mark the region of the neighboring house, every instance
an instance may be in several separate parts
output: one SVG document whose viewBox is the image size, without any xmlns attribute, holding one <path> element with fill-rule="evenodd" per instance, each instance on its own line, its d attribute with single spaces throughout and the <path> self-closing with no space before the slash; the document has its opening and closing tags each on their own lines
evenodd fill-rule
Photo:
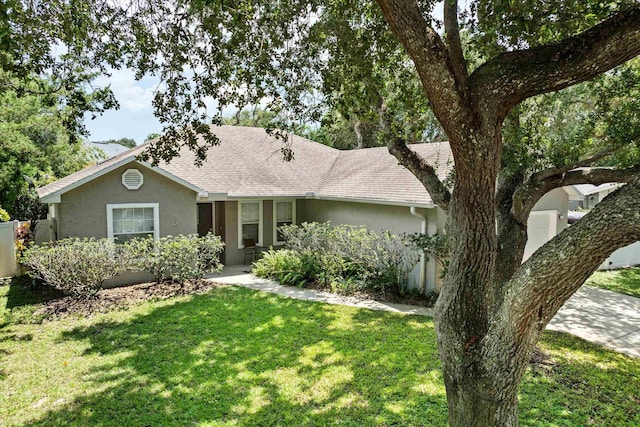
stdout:
<svg viewBox="0 0 640 427">
<path fill-rule="evenodd" d="M 226 245 L 222 261 L 227 265 L 242 264 L 244 260 L 243 239 L 252 239 L 265 248 L 283 244 L 276 227 L 286 224 L 317 221 L 367 226 L 372 231 L 388 230 L 394 233 L 443 233 L 446 214 L 435 205 L 421 183 L 390 154 L 385 147 L 342 151 L 293 135 L 289 138 L 296 158 L 290 162 L 283 161 L 281 153 L 282 142 L 271 137 L 261 128 L 223 126 L 213 129 L 222 143 L 209 149 L 207 161 L 200 167 L 194 166 L 194 154 L 185 149 L 179 157 L 155 167 L 135 159 L 147 146 L 142 145 L 38 189 L 42 202 L 50 204 L 50 217 L 55 218 L 57 237 L 103 237 L 123 241 L 138 236 L 159 236 L 211 232 L 221 236 Z M 530 224 L 534 231 L 527 247 L 527 255 L 567 225 L 567 193 L 558 188 L 543 198 L 532 213 Z M 414 150 L 435 167 L 440 178 L 445 179 L 454 165 L 448 143 L 410 145 Z M 412 275 L 414 284 L 428 290 L 437 289 L 439 275 L 434 261 L 424 261 Z"/>
<path fill-rule="evenodd" d="M 104 159 L 108 159 L 114 157 L 119 154 L 125 152 L 129 150 L 129 148 L 117 143 L 99 142 L 88 142 L 87 145 L 92 148 L 98 149 L 104 153 Z"/>
<path fill-rule="evenodd" d="M 584 212 L 576 212 L 575 209 L 589 210 L 604 199 L 609 194 L 620 188 L 624 184 L 620 183 L 606 183 L 598 186 L 588 184 L 565 187 L 565 191 L 569 194 L 570 223 L 574 223 L 587 213 Z M 635 243 L 619 249 L 610 255 L 599 268 L 601 270 L 622 268 L 631 266 L 640 265 L 640 242 Z"/>
<path fill-rule="evenodd" d="M 569 194 L 569 210 L 576 210 L 580 209 L 587 210 L 591 209 L 605 197 L 620 187 L 623 184 L 615 183 L 608 183 L 597 186 L 589 184 L 583 184 L 565 187 L 565 191 Z"/>
</svg>

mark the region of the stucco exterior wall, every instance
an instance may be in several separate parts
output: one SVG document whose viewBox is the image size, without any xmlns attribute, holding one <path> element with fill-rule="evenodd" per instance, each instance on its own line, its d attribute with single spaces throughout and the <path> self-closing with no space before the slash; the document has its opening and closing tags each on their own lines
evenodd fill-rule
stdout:
<svg viewBox="0 0 640 427">
<path fill-rule="evenodd" d="M 107 237 L 107 204 L 134 203 L 159 203 L 159 230 L 160 236 L 197 233 L 197 214 L 196 193 L 192 190 L 180 185 L 149 169 L 132 164 L 128 164 L 68 192 L 62 195 L 58 211 L 58 238 L 73 237 L 93 237 L 100 238 Z M 144 184 L 138 190 L 129 190 L 122 185 L 121 176 L 128 169 L 138 169 L 144 176 Z"/>
<path fill-rule="evenodd" d="M 314 200 L 304 200 L 305 209 L 304 220 L 298 222 L 323 222 L 330 221 L 334 224 L 364 225 L 371 231 L 378 232 L 387 230 L 395 234 L 402 233 L 413 233 L 420 232 L 421 222 L 419 218 L 411 215 L 409 207 L 338 201 Z M 433 211 L 429 209 L 420 211 Z"/>
</svg>

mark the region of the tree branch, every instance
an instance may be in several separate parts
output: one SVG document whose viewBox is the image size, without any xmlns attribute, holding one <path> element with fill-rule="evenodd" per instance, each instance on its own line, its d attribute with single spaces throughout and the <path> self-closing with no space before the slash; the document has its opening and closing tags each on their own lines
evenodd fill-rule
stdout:
<svg viewBox="0 0 640 427">
<path fill-rule="evenodd" d="M 458 81 L 456 69 L 440 36 L 424 19 L 416 1 L 390 0 L 377 0 L 380 7 L 391 29 L 406 49 L 415 66 L 434 113 L 445 129 L 452 143 L 465 140 L 456 136 L 462 131 L 457 124 L 466 119 L 470 121 L 472 116 L 466 98 L 469 88 L 461 86 L 467 82 Z"/>
<path fill-rule="evenodd" d="M 403 166 L 411 172 L 418 178 L 432 198 L 435 204 L 444 210 L 447 210 L 451 197 L 451 193 L 442 182 L 437 175 L 435 168 L 428 163 L 414 151 L 409 148 L 405 141 L 392 132 L 391 120 L 385 103 L 383 102 L 379 112 L 380 127 L 388 140 L 387 146 L 389 151 L 398 161 Z"/>
<path fill-rule="evenodd" d="M 521 186 L 514 192 L 513 199 L 513 212 L 514 216 L 521 224 L 525 224 L 533 207 L 541 197 L 553 189 L 566 186 L 582 184 L 586 184 L 599 185 L 612 182 L 628 182 L 640 175 L 640 166 L 621 169 L 603 168 L 576 169 L 568 172 L 536 180 L 533 178 Z"/>
<path fill-rule="evenodd" d="M 532 322 L 536 322 L 538 331 L 542 330 L 564 303 L 604 261 L 615 250 L 640 240 L 640 176 L 636 176 L 631 182 L 610 195 L 596 206 L 577 223 L 566 229 L 544 245 L 518 269 L 509 283 L 502 308 L 502 315 L 514 321 L 513 326 L 519 332 L 524 332 Z"/>
<path fill-rule="evenodd" d="M 638 177 L 597 205 L 577 223 L 566 229 L 544 245 L 516 270 L 515 274 L 504 286 L 506 293 L 491 322 L 486 336 L 482 340 L 482 352 L 490 373 L 498 367 L 508 367 L 507 372 L 497 377 L 497 386 L 509 386 L 501 379 L 513 375 L 521 377 L 540 334 L 552 318 L 563 305 L 610 254 L 619 248 L 640 240 L 640 177 Z"/>
<path fill-rule="evenodd" d="M 590 166 L 594 163 L 607 157 L 620 149 L 621 147 L 609 146 L 588 158 L 580 160 L 569 165 L 558 167 L 549 168 L 535 173 L 531 178 L 531 182 L 540 181 L 553 176 L 566 173 L 574 169 Z"/>
<path fill-rule="evenodd" d="M 388 149 L 391 154 L 395 156 L 399 163 L 413 173 L 419 179 L 433 199 L 434 203 L 444 210 L 447 210 L 451 197 L 451 193 L 439 179 L 433 166 L 430 165 L 414 151 L 409 148 L 399 137 L 393 137 L 388 144 Z"/>
<path fill-rule="evenodd" d="M 564 186 L 582 184 L 586 184 L 599 185 L 612 182 L 626 183 L 630 181 L 640 173 L 640 167 L 638 166 L 622 169 L 600 168 L 580 169 L 571 171 L 565 174 L 564 175 L 560 186 Z"/>
<path fill-rule="evenodd" d="M 555 44 L 536 47 L 529 49 L 504 53 L 482 65 L 470 77 L 470 87 L 477 89 L 482 96 L 491 96 L 500 100 L 499 113 L 503 118 L 512 106 L 531 96 L 558 90 L 592 78 L 609 70 L 631 59 L 640 54 L 640 5 L 619 12 L 614 16 L 584 32 Z"/>
<path fill-rule="evenodd" d="M 457 0 L 445 0 L 443 18 L 444 16 L 445 39 L 455 76 L 461 86 L 466 88 L 468 76 L 466 62 L 464 56 L 460 39 L 460 34 L 458 16 L 458 4 Z"/>
</svg>

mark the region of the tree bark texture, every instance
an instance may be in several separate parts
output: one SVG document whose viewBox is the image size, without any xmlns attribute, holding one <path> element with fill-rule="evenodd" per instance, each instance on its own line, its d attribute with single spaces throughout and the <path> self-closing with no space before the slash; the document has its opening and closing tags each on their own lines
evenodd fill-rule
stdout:
<svg viewBox="0 0 640 427">
<path fill-rule="evenodd" d="M 640 7 L 627 9 L 587 31 L 553 45 L 506 53 L 488 61 L 467 77 L 459 40 L 455 0 L 445 5 L 445 28 L 447 43 L 426 23 L 416 2 L 408 0 L 377 0 L 387 22 L 412 59 L 434 113 L 448 136 L 455 162 L 456 180 L 451 194 L 439 181 L 432 168 L 395 137 L 389 141 L 389 151 L 424 184 L 436 203 L 448 212 L 447 234 L 451 242 L 450 264 L 435 309 L 435 322 L 449 408 L 450 426 L 518 426 L 518 388 L 539 335 L 555 313 L 612 251 L 640 239 L 640 183 L 637 170 L 616 171 L 617 179 L 628 183 L 623 189 L 609 196 L 580 221 L 554 238 L 521 265 L 527 239 L 526 226 L 531 209 L 546 192 L 561 186 L 612 178 L 615 172 L 603 170 L 593 174 L 578 170 L 549 170 L 536 176 L 500 174 L 502 142 L 501 137 L 502 123 L 511 108 L 527 97 L 559 89 L 591 78 L 640 54 Z"/>
</svg>

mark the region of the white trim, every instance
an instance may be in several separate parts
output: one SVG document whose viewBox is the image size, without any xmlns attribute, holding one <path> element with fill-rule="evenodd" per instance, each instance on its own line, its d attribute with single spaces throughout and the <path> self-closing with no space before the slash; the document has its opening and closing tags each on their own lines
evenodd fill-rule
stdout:
<svg viewBox="0 0 640 427">
<path fill-rule="evenodd" d="M 277 209 L 276 207 L 278 203 L 292 203 L 292 223 L 293 225 L 297 224 L 296 219 L 296 199 L 274 199 L 272 204 L 273 204 L 273 246 L 284 244 L 286 242 L 277 240 L 278 235 L 277 230 Z"/>
<path fill-rule="evenodd" d="M 114 240 L 113 223 L 113 209 L 136 208 L 154 208 L 154 240 L 158 240 L 160 231 L 159 216 L 159 203 L 125 203 L 121 204 L 106 204 L 107 222 L 107 237 L 112 241 Z"/>
<path fill-rule="evenodd" d="M 144 183 L 144 175 L 137 169 L 131 168 L 123 172 L 121 176 L 121 179 L 123 186 L 129 190 L 136 190 L 140 188 Z M 130 186 L 126 181 L 126 175 L 136 174 L 139 179 L 139 183 L 135 185 Z"/>
<path fill-rule="evenodd" d="M 263 200 L 258 200 L 254 199 L 252 200 L 238 200 L 237 212 L 238 244 L 238 249 L 244 249 L 242 234 L 242 221 L 241 217 L 242 205 L 244 203 L 259 203 L 259 212 L 258 235 L 258 242 L 256 242 L 256 245 L 261 246 L 263 245 L 263 226 L 264 222 L 263 217 Z"/>
<path fill-rule="evenodd" d="M 205 197 L 209 194 L 204 190 L 158 167 L 153 167 L 150 163 L 135 160 L 135 156 L 127 157 L 107 167 L 80 179 L 48 194 L 40 197 L 41 203 L 61 203 L 61 195 L 95 179 L 100 177 L 120 167 L 129 163 L 136 163 L 160 174 L 161 175 L 194 191 L 201 197 Z"/>
<path fill-rule="evenodd" d="M 308 199 L 317 200 L 340 201 L 358 203 L 376 204 L 392 206 L 427 208 L 428 209 L 437 207 L 432 201 L 428 202 L 410 201 L 394 201 L 379 199 L 373 199 L 350 197 L 327 196 L 314 192 L 307 192 L 307 193 L 296 195 L 243 195 L 224 193 L 210 193 L 208 197 L 199 199 L 200 202 L 213 200 L 220 201 L 241 201 L 239 200 L 249 201 L 258 199 L 265 200 L 269 200 Z"/>
<path fill-rule="evenodd" d="M 198 202 L 202 203 L 219 201 L 223 201 L 232 200 L 229 198 L 227 193 L 208 193 L 206 194 L 199 194 L 198 198 Z"/>
<path fill-rule="evenodd" d="M 437 206 L 432 201 L 425 203 L 416 201 L 414 202 L 399 202 L 387 200 L 377 199 L 355 198 L 331 196 L 325 196 L 315 193 L 307 194 L 305 198 L 308 199 L 321 200 L 350 202 L 359 203 L 376 204 L 392 206 L 414 207 L 421 208 L 434 208 Z"/>
</svg>

